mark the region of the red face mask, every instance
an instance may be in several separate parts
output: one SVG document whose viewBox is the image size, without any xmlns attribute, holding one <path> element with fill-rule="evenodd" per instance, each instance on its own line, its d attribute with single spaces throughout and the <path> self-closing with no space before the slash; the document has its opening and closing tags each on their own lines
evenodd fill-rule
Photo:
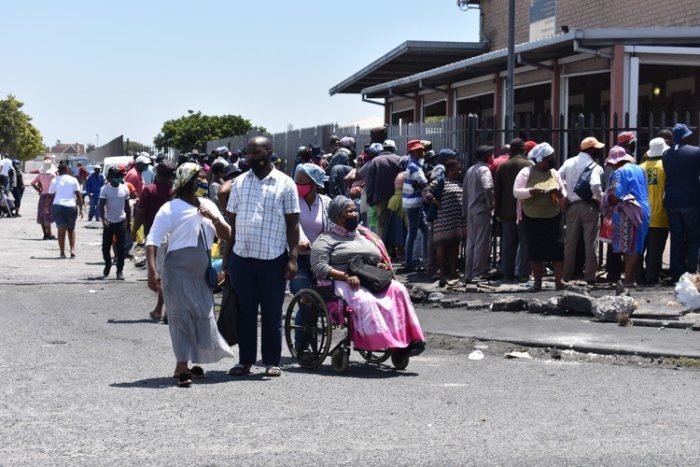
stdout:
<svg viewBox="0 0 700 467">
<path fill-rule="evenodd" d="M 296 187 L 297 185 L 297 191 L 300 198 L 303 198 L 311 192 L 313 188 L 311 184 L 298 184 L 297 182 Z"/>
</svg>

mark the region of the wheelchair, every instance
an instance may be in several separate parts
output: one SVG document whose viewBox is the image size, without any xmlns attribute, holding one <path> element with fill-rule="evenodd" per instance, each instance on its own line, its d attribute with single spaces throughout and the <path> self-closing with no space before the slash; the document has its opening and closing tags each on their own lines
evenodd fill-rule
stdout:
<svg viewBox="0 0 700 467">
<path fill-rule="evenodd" d="M 351 348 L 357 351 L 367 363 L 379 365 L 391 358 L 392 364 L 396 370 L 403 370 L 408 366 L 410 358 L 409 352 L 404 349 L 393 350 L 387 349 L 370 351 L 354 347 L 351 337 L 353 332 L 352 311 L 346 302 L 335 294 L 334 285 L 317 285 L 298 291 L 292 299 L 285 314 L 284 325 L 285 338 L 290 354 L 303 369 L 316 369 L 331 355 L 331 366 L 337 374 L 346 373 L 349 365 Z M 344 333 L 338 343 L 333 346 L 333 331 L 337 333 L 344 329 Z M 303 350 L 295 346 L 295 336 L 300 332 L 303 343 Z M 302 313 L 301 323 L 296 319 L 299 313 Z"/>
</svg>

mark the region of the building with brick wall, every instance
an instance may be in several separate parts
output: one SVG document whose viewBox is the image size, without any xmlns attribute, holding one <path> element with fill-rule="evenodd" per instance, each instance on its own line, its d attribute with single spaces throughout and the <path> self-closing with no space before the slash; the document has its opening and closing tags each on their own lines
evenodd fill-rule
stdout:
<svg viewBox="0 0 700 467">
<path fill-rule="evenodd" d="M 552 126 L 560 125 L 560 115 L 565 125 L 570 125 L 580 115 L 618 115 L 621 127 L 628 119 L 630 127 L 654 125 L 655 114 L 672 115 L 674 111 L 683 119 L 687 116 L 693 126 L 700 126 L 700 8 L 698 0 L 669 0 L 662 2 L 639 0 L 516 0 L 515 118 L 520 121 L 553 116 Z M 384 105 L 386 124 L 434 121 L 458 115 L 475 114 L 497 128 L 504 124 L 508 0 L 461 0 L 464 6 L 480 9 L 480 42 L 473 43 L 431 43 L 433 49 L 428 55 L 414 41 L 412 48 L 398 48 L 331 89 L 331 93 L 357 93 L 366 101 Z M 451 55 L 443 54 L 443 61 L 434 62 L 438 49 L 447 45 L 465 55 L 450 63 Z M 429 54 L 433 67 L 426 67 L 425 59 Z"/>
</svg>

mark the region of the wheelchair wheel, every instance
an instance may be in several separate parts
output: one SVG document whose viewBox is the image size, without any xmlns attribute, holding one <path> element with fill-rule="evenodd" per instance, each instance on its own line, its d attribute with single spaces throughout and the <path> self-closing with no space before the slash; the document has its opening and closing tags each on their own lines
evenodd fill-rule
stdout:
<svg viewBox="0 0 700 467">
<path fill-rule="evenodd" d="M 410 360 L 410 356 L 408 351 L 402 350 L 391 351 L 391 356 L 392 364 L 396 370 L 405 370 L 408 365 Z"/>
<path fill-rule="evenodd" d="M 391 351 L 387 349 L 387 350 L 374 351 L 370 351 L 358 350 L 358 351 L 365 361 L 372 364 L 380 364 L 384 362 L 389 359 L 391 355 Z"/>
<path fill-rule="evenodd" d="M 338 348 L 331 354 L 331 363 L 333 368 L 336 373 L 341 374 L 345 373 L 347 371 L 349 364 L 349 356 L 350 352 L 349 349 L 342 348 Z"/>
<path fill-rule="evenodd" d="M 290 354 L 298 363 L 301 367 L 310 369 L 319 367 L 329 354 L 332 338 L 332 326 L 327 308 L 321 296 L 315 291 L 311 289 L 302 289 L 294 296 L 287 309 L 285 317 L 285 337 Z M 296 333 L 302 333 L 305 344 L 304 352 L 300 355 L 295 345 L 295 339 Z M 298 313 L 303 313 L 302 324 L 296 324 L 296 318 Z"/>
</svg>

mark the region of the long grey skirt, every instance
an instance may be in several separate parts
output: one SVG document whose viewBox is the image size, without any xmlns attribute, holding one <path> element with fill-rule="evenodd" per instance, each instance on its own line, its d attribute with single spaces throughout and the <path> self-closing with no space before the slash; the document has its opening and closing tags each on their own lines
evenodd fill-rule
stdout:
<svg viewBox="0 0 700 467">
<path fill-rule="evenodd" d="M 168 252 L 164 261 L 162 277 L 163 295 L 168 317 L 168 322 L 173 348 L 177 361 L 181 362 L 190 361 L 194 363 L 212 363 L 234 355 L 232 351 L 218 331 L 214 311 L 214 301 L 212 292 L 205 282 L 205 272 L 208 265 L 208 258 L 200 235 L 198 246 Z"/>
</svg>

